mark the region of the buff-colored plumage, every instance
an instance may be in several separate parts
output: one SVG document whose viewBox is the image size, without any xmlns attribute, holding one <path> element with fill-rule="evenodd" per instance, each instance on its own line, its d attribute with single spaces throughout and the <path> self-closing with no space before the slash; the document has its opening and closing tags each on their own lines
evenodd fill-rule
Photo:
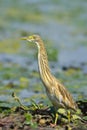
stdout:
<svg viewBox="0 0 87 130">
<path fill-rule="evenodd" d="M 46 50 L 44 46 L 44 44 L 42 40 L 39 35 L 33 35 L 28 37 L 22 38 L 28 40 L 29 42 L 33 42 L 37 44 L 38 50 L 38 61 L 40 76 L 44 85 L 46 89 L 46 92 L 50 100 L 55 108 L 57 109 L 61 107 L 65 108 L 69 108 L 75 110 L 76 110 L 77 106 L 68 90 L 61 84 L 59 80 L 58 80 L 51 74 L 50 69 L 48 63 L 47 55 Z"/>
</svg>

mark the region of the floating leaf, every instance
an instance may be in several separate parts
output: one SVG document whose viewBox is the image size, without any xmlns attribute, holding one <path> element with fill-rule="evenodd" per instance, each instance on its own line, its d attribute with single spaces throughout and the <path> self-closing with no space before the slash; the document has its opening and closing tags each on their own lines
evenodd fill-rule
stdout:
<svg viewBox="0 0 87 130">
<path fill-rule="evenodd" d="M 84 115 L 83 120 L 86 120 L 87 122 L 87 116 L 85 116 Z"/>
<path fill-rule="evenodd" d="M 66 110 L 62 108 L 60 108 L 59 110 L 58 108 L 58 113 L 62 114 L 66 116 Z"/>
<path fill-rule="evenodd" d="M 75 114 L 73 116 L 72 114 L 72 119 L 75 120 L 80 119 L 81 121 L 81 117 Z"/>
</svg>

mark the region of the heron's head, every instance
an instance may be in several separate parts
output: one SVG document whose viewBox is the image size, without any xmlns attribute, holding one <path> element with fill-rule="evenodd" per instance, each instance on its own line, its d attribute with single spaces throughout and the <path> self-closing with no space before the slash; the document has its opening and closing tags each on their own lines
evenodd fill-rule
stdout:
<svg viewBox="0 0 87 130">
<path fill-rule="evenodd" d="M 40 40 L 40 36 L 38 35 L 30 35 L 32 36 L 23 37 L 22 40 L 26 40 L 30 42 L 38 43 Z"/>
</svg>

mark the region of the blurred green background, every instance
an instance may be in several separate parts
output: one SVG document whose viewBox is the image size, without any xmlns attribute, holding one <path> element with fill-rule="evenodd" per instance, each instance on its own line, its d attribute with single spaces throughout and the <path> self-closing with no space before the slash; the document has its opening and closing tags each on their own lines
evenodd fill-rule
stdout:
<svg viewBox="0 0 87 130">
<path fill-rule="evenodd" d="M 20 38 L 23 36 L 34 34 L 39 34 L 42 38 L 47 49 L 48 57 L 50 64 L 51 69 L 53 74 L 65 85 L 74 96 L 75 100 L 87 98 L 87 0 L 72 0 L 74 1 L 66 0 L 31 0 L 33 1 L 27 0 L 0 0 L 0 102 L 8 102 L 12 103 L 13 101 L 11 95 L 13 91 L 22 99 L 24 104 L 30 104 L 30 100 L 33 99 L 38 102 L 42 101 L 47 105 L 49 100 L 46 97 L 45 90 L 41 81 L 38 73 L 37 56 L 37 47 L 25 41 L 21 41 Z"/>
</svg>

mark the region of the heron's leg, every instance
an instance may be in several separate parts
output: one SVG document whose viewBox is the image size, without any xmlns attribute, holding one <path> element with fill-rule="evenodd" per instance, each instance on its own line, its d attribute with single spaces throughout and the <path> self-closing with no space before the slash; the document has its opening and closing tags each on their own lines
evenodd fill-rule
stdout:
<svg viewBox="0 0 87 130">
<path fill-rule="evenodd" d="M 67 112 L 68 121 L 70 124 L 71 118 L 71 113 L 69 109 Z"/>
<path fill-rule="evenodd" d="M 55 123 L 54 121 L 55 125 L 57 124 L 58 116 L 58 112 L 56 112 L 55 117 Z"/>
</svg>

